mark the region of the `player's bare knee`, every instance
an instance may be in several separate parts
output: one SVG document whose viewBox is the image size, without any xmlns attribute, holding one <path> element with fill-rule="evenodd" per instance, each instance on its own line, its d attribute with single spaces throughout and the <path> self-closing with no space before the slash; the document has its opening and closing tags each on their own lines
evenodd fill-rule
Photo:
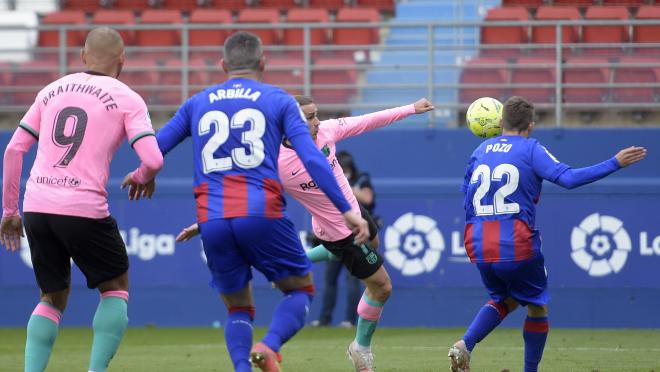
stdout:
<svg viewBox="0 0 660 372">
<path fill-rule="evenodd" d="M 126 272 L 121 275 L 117 277 L 110 280 L 104 282 L 98 285 L 98 290 L 102 293 L 108 291 L 114 291 L 119 290 L 124 291 L 128 291 L 128 284 L 129 286 L 128 277 L 128 273 Z"/>
<path fill-rule="evenodd" d="M 57 292 L 47 293 L 41 293 L 40 297 L 40 301 L 48 303 L 59 310 L 60 312 L 64 312 L 66 308 L 68 301 L 68 297 L 70 293 L 70 287 L 63 290 Z"/>
<path fill-rule="evenodd" d="M 515 300 L 512 298 L 510 297 L 506 299 L 505 298 L 504 302 L 507 307 L 507 309 L 509 313 L 514 311 L 519 305 L 519 303 Z"/>
<path fill-rule="evenodd" d="M 533 317 L 547 317 L 548 315 L 548 309 L 547 305 L 540 306 L 536 305 L 530 305 L 532 304 L 528 305 L 528 316 Z"/>
<path fill-rule="evenodd" d="M 313 278 L 311 272 L 303 276 L 290 276 L 286 278 L 280 280 L 276 282 L 276 287 L 283 292 L 287 292 L 298 289 L 307 287 L 313 285 Z"/>
</svg>

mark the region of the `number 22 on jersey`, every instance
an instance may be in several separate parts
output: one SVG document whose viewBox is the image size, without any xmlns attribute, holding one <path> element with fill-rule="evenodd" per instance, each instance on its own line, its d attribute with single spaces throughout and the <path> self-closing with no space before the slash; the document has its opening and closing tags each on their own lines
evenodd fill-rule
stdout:
<svg viewBox="0 0 660 372">
<path fill-rule="evenodd" d="M 505 163 L 497 166 L 493 169 L 492 174 L 489 166 L 481 163 L 474 171 L 471 178 L 470 183 L 474 184 L 481 181 L 473 197 L 473 204 L 476 216 L 507 214 L 514 214 L 520 212 L 520 207 L 518 203 L 506 203 L 505 198 L 513 193 L 517 190 L 519 182 L 519 171 L 514 165 Z M 491 181 L 501 182 L 505 174 L 507 175 L 505 184 L 501 186 L 495 191 L 493 199 L 494 205 L 482 205 L 482 199 L 489 193 L 491 186 Z"/>
<path fill-rule="evenodd" d="M 202 150 L 203 169 L 205 174 L 218 171 L 226 171 L 231 169 L 234 163 L 240 168 L 249 169 L 258 167 L 265 159 L 264 144 L 261 139 L 265 133 L 266 120 L 262 112 L 255 109 L 247 108 L 236 112 L 230 120 L 224 112 L 218 110 L 210 111 L 203 115 L 199 122 L 198 129 L 198 134 L 202 136 L 210 133 L 213 126 L 215 131 Z M 214 153 L 229 139 L 230 129 L 242 129 L 247 121 L 251 123 L 251 128 L 242 133 L 241 141 L 249 150 L 249 155 L 244 147 L 235 148 L 231 150 L 231 157 L 214 158 Z"/>
</svg>

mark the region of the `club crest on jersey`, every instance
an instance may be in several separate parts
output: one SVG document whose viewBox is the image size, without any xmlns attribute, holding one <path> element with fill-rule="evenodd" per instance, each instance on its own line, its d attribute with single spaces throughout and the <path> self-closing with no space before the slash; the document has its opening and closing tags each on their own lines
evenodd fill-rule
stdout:
<svg viewBox="0 0 660 372">
<path fill-rule="evenodd" d="M 323 154 L 327 157 L 330 155 L 330 149 L 328 145 L 326 143 L 322 148 L 321 150 Z"/>
</svg>

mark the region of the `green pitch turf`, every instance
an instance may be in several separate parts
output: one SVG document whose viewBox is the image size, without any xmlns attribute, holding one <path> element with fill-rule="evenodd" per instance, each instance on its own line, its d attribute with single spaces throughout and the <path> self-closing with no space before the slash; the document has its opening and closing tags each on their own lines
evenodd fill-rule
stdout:
<svg viewBox="0 0 660 372">
<path fill-rule="evenodd" d="M 540 371 L 585 372 L 660 371 L 660 330 L 593 330 L 551 329 Z M 214 329 L 150 328 L 130 328 L 109 371 L 148 372 L 231 371 L 231 365 L 223 343 L 222 331 Z M 374 350 L 379 371 L 408 371 L 415 372 L 448 370 L 447 349 L 463 332 L 459 329 L 406 328 L 402 329 L 379 329 L 375 336 Z M 352 330 L 329 328 L 307 328 L 283 349 L 284 362 L 282 366 L 284 372 L 309 371 L 320 372 L 353 371 L 346 358 L 344 350 L 354 335 Z M 523 348 L 521 332 L 516 329 L 499 329 L 478 346 L 473 356 L 472 370 L 476 372 L 522 371 Z M 91 329 L 64 328 L 60 332 L 47 372 L 86 370 L 91 339 Z M 0 329 L 0 371 L 23 371 L 24 329 Z M 255 340 L 263 335 L 264 329 L 256 329 Z"/>
</svg>

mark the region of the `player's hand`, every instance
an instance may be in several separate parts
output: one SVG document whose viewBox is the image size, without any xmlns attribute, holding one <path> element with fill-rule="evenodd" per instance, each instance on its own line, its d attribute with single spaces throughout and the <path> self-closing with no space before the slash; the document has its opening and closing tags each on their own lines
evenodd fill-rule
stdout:
<svg viewBox="0 0 660 372">
<path fill-rule="evenodd" d="M 621 168 L 623 168 L 635 163 L 645 158 L 647 150 L 643 147 L 638 147 L 632 146 L 618 152 L 615 156 Z"/>
<path fill-rule="evenodd" d="M 5 246 L 7 250 L 12 251 L 16 251 L 20 250 L 20 238 L 24 236 L 22 220 L 20 216 L 12 216 L 10 217 L 3 217 L 0 226 L 0 243 Z"/>
<path fill-rule="evenodd" d="M 188 227 L 184 228 L 177 236 L 176 239 L 175 237 L 176 242 L 184 242 L 189 240 L 193 237 L 199 234 L 199 229 L 198 224 L 193 224 Z"/>
<path fill-rule="evenodd" d="M 433 110 L 435 108 L 431 102 L 425 98 L 423 98 L 414 103 L 415 111 L 416 114 L 424 113 Z"/>
<path fill-rule="evenodd" d="M 155 190 L 155 179 L 153 179 L 144 185 L 138 183 L 133 180 L 133 172 L 129 172 L 125 177 L 121 185 L 121 189 L 128 187 L 128 194 L 129 200 L 138 200 L 142 197 L 146 197 L 151 198 Z"/>
<path fill-rule="evenodd" d="M 348 211 L 343 214 L 344 219 L 347 226 L 351 229 L 355 236 L 355 244 L 363 244 L 367 242 L 369 238 L 369 230 L 367 221 L 360 216 L 356 213 L 352 211 Z"/>
</svg>

